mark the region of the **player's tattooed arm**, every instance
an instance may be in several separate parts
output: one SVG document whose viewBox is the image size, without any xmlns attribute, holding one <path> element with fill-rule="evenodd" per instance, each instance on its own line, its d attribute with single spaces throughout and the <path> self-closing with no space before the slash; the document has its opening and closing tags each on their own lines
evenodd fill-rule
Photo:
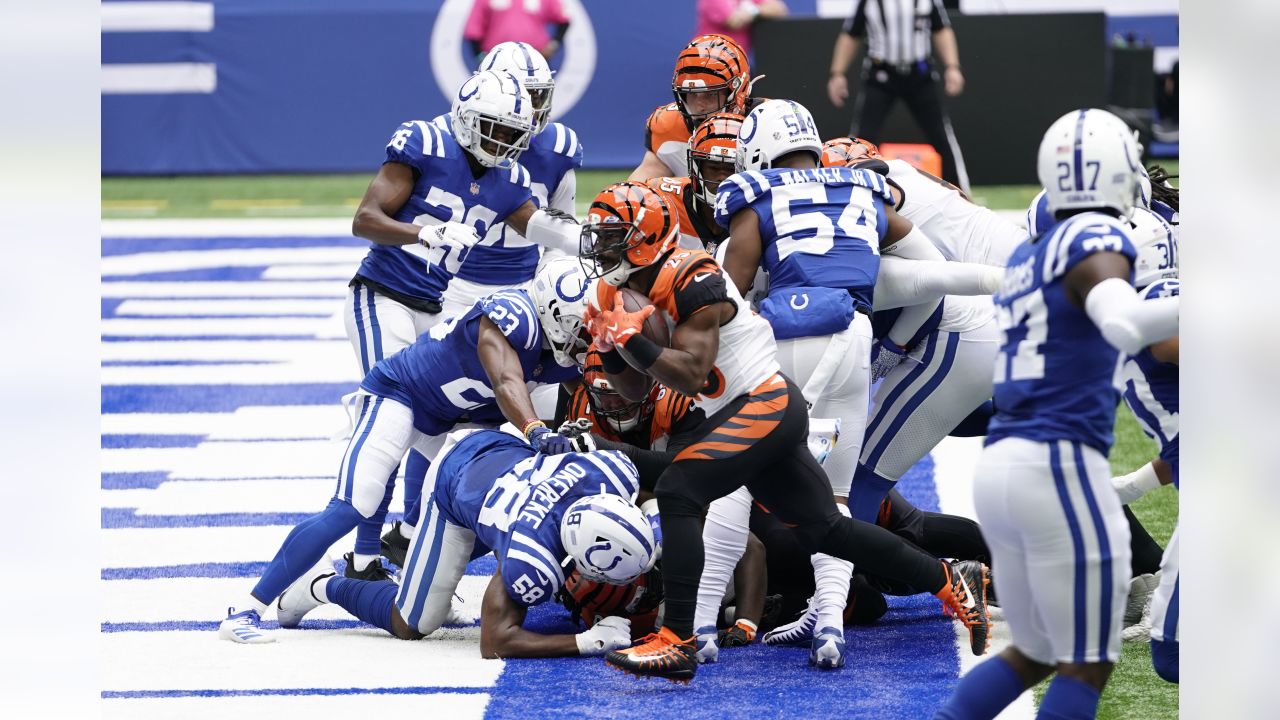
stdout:
<svg viewBox="0 0 1280 720">
<path fill-rule="evenodd" d="M 366 190 L 353 219 L 352 230 L 353 235 L 381 244 L 398 246 L 419 243 L 419 226 L 394 220 L 393 215 L 410 199 L 415 181 L 413 167 L 396 162 L 385 162 Z"/>
<path fill-rule="evenodd" d="M 580 654 L 574 634 L 545 635 L 526 630 L 522 625 L 526 615 L 526 608 L 515 602 L 507 592 L 500 570 L 493 575 L 482 599 L 480 650 L 483 658 L 492 659 L 523 657 L 545 657 L 574 656 Z"/>
<path fill-rule="evenodd" d="M 665 163 L 651 150 L 646 150 L 643 160 L 627 178 L 630 181 L 644 182 L 653 178 L 667 176 L 670 172 Z"/>
<path fill-rule="evenodd" d="M 754 210 L 746 208 L 733 215 L 730 227 L 730 236 L 733 241 L 728 243 L 722 268 L 741 294 L 745 295 L 751 287 L 759 268 L 763 247 L 763 243 L 759 229 L 759 219 Z"/>
<path fill-rule="evenodd" d="M 494 391 L 496 401 L 505 418 L 518 428 L 531 419 L 537 417 L 528 391 L 519 357 L 501 330 L 487 317 L 481 317 L 477 345 L 479 358 Z"/>
</svg>

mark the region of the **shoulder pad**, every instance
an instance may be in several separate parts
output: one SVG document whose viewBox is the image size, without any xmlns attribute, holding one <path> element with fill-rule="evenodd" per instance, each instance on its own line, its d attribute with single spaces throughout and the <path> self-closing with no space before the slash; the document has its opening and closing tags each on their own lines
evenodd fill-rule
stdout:
<svg viewBox="0 0 1280 720">
<path fill-rule="evenodd" d="M 541 345 L 541 332 L 539 322 L 533 304 L 523 291 L 514 290 L 496 292 L 481 299 L 478 303 L 482 313 L 501 330 L 515 350 L 538 350 Z"/>
<path fill-rule="evenodd" d="M 730 221 L 737 212 L 753 203 L 764 194 L 769 186 L 768 180 L 758 171 L 749 171 L 732 175 L 721 183 L 718 190 L 714 214 L 717 224 L 724 228 L 730 227 Z"/>
<path fill-rule="evenodd" d="M 453 138 L 435 124 L 420 120 L 413 120 L 401 124 L 393 134 L 386 146 L 386 160 L 418 167 L 427 157 L 445 158 Z"/>
<path fill-rule="evenodd" d="M 583 150 L 578 138 L 576 131 L 561 123 L 556 122 L 550 124 L 535 138 L 535 142 L 541 141 L 542 147 L 551 152 L 572 160 L 572 167 L 577 168 L 582 166 Z"/>
</svg>

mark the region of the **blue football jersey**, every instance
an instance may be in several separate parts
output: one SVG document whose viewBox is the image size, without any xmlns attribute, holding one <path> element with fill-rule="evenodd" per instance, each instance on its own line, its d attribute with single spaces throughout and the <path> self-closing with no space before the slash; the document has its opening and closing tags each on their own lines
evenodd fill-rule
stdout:
<svg viewBox="0 0 1280 720">
<path fill-rule="evenodd" d="M 564 581 L 562 564 L 567 555 L 560 539 L 560 523 L 568 506 L 582 497 L 609 493 L 634 501 L 639 488 L 638 471 L 622 452 L 570 453 L 552 456 L 539 455 L 524 441 L 506 433 L 481 431 L 468 436 L 453 447 L 440 464 L 434 498 L 445 519 L 474 531 L 477 538 L 473 559 L 492 550 L 498 559 L 509 596 L 526 607 L 551 599 Z"/>
<path fill-rule="evenodd" d="M 532 280 L 540 258 L 540 248 L 503 223 L 491 227 L 480 243 L 471 249 L 457 273 L 458 278 L 486 285 L 514 286 Z M 552 123 L 531 140 L 530 148 L 520 155 L 519 162 L 529 173 L 534 201 L 540 207 L 546 207 L 567 173 L 582 167 L 582 149 L 573 130 L 560 123 Z"/>
<path fill-rule="evenodd" d="M 879 246 L 886 230 L 885 202 L 893 203 L 885 178 L 871 171 L 842 168 L 774 169 L 735 174 L 720 184 L 715 209 L 715 221 L 722 227 L 729 227 L 732 216 L 746 207 L 757 213 L 763 246 L 762 265 L 770 277 L 770 293 L 793 287 L 820 287 L 847 290 L 856 304 L 870 310 L 874 286 L 879 266 Z"/>
<path fill-rule="evenodd" d="M 500 425 L 505 420 L 496 402 L 493 388 L 478 355 L 477 344 L 481 317 L 487 317 L 502 331 L 518 355 L 527 382 L 550 384 L 579 377 L 578 369 L 558 366 L 550 350 L 543 349 L 543 333 L 532 302 L 524 291 L 510 290 L 492 294 L 481 299 L 467 312 L 434 326 L 411 345 L 376 364 L 362 381 L 362 388 L 377 395 L 392 398 L 413 409 L 414 427 L 428 436 L 440 434 L 463 422 Z"/>
<path fill-rule="evenodd" d="M 1013 250 L 1001 289 L 993 296 L 997 319 L 1003 332 L 1002 346 L 995 360 L 994 399 L 997 412 L 990 424 L 987 445 L 1009 436 L 1044 442 L 1063 440 L 1080 442 L 1107 454 L 1111 445 L 1117 393 L 1113 385 L 1119 352 L 1106 341 L 1084 310 L 1071 304 L 1062 280 L 1077 263 L 1098 252 L 1122 253 L 1132 263 L 1136 254 L 1125 222 L 1101 213 L 1081 213 L 1067 218 Z"/>
<path fill-rule="evenodd" d="M 1159 444 L 1159 457 L 1175 465 L 1178 458 L 1178 435 L 1179 431 L 1178 408 L 1178 365 L 1158 361 L 1148 348 L 1125 358 L 1120 371 L 1121 393 L 1143 430 Z M 1180 284 L 1178 279 L 1164 279 L 1151 284 L 1143 293 L 1143 300 L 1180 295 Z"/>
<path fill-rule="evenodd" d="M 532 197 L 529 174 L 518 162 L 507 169 L 489 169 L 477 179 L 473 176 L 466 154 L 453 137 L 448 123 L 415 120 L 401 124 L 386 147 L 385 161 L 408 165 L 414 170 L 415 182 L 411 196 L 393 216 L 395 220 L 422 225 L 447 221 L 459 222 L 473 226 L 482 238 L 495 226 Z M 395 246 L 373 244 L 356 275 L 406 297 L 438 302 L 451 276 L 438 265 L 428 266 L 421 245 Z"/>
</svg>

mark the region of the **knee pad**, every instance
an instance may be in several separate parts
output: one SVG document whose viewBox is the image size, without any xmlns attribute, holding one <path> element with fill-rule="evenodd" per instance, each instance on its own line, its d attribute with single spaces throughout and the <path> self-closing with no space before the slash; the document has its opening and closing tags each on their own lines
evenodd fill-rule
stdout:
<svg viewBox="0 0 1280 720">
<path fill-rule="evenodd" d="M 1160 641 L 1152 639 L 1151 644 L 1152 663 L 1157 675 L 1166 681 L 1175 684 L 1179 684 L 1179 643 L 1175 641 Z"/>
</svg>

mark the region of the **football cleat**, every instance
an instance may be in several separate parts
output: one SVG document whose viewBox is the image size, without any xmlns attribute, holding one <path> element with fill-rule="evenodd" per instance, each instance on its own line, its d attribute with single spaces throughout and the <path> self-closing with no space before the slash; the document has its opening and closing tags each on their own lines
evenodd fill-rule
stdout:
<svg viewBox="0 0 1280 720">
<path fill-rule="evenodd" d="M 627 649 L 611 651 L 606 656 L 606 662 L 616 668 L 639 677 L 660 677 L 675 682 L 688 683 L 694 678 L 698 666 L 694 638 L 682 639 L 664 626 L 657 632 L 644 637 L 639 644 Z"/>
<path fill-rule="evenodd" d="M 243 644 L 262 644 L 275 642 L 275 638 L 261 631 L 260 625 L 261 620 L 257 611 L 251 609 L 237 612 L 235 608 L 231 606 L 228 610 L 228 617 L 221 622 L 219 629 L 220 638 Z"/>
<path fill-rule="evenodd" d="M 715 626 L 707 626 L 696 630 L 695 638 L 696 657 L 699 663 L 714 663 L 718 661 L 719 639 Z"/>
<path fill-rule="evenodd" d="M 326 556 L 310 570 L 287 588 L 277 601 L 277 618 L 281 628 L 297 628 L 306 614 L 323 603 L 315 597 L 312 587 L 316 581 L 337 575 L 332 564 Z"/>
<path fill-rule="evenodd" d="M 344 577 L 359 580 L 376 582 L 383 581 L 395 582 L 395 578 L 390 571 L 385 568 L 379 560 L 375 559 L 363 570 L 355 570 L 354 552 L 347 552 L 343 557 L 346 563 L 346 567 L 344 571 Z"/>
<path fill-rule="evenodd" d="M 783 645 L 800 645 L 809 643 L 813 640 L 818 618 L 816 607 L 813 598 L 810 598 L 808 606 L 802 615 L 797 619 L 789 623 L 779 626 L 764 634 L 762 640 L 764 644 L 772 646 Z"/>
<path fill-rule="evenodd" d="M 757 633 L 755 629 L 744 625 L 740 621 L 732 627 L 722 630 L 718 634 L 718 642 L 719 646 L 726 648 L 746 646 L 754 642 Z"/>
<path fill-rule="evenodd" d="M 402 534 L 401 527 L 401 521 L 396 521 L 391 528 L 381 538 L 381 545 L 380 554 L 393 564 L 403 569 L 411 540 Z"/>
<path fill-rule="evenodd" d="M 1151 639 L 1151 605 L 1149 599 L 1143 614 L 1138 622 L 1123 628 L 1121 632 L 1121 637 L 1123 642 L 1149 642 Z"/>
<path fill-rule="evenodd" d="M 1160 572 L 1152 574 L 1148 573 L 1133 577 L 1130 582 L 1124 615 L 1123 627 L 1127 628 L 1141 622 L 1145 615 L 1149 615 L 1149 605 L 1152 594 L 1159 584 L 1160 580 Z"/>
<path fill-rule="evenodd" d="M 948 577 L 947 585 L 936 594 L 943 603 L 946 613 L 959 619 L 969 631 L 971 650 L 974 655 L 983 655 L 988 647 L 990 631 L 990 617 L 986 602 L 986 588 L 990 581 L 990 574 L 987 566 L 977 561 L 970 560 L 956 563 L 942 563 Z"/>
<path fill-rule="evenodd" d="M 810 663 L 821 669 L 836 669 L 842 667 L 845 661 L 845 643 L 842 629 L 827 626 L 822 628 L 812 640 L 810 658 Z"/>
</svg>

